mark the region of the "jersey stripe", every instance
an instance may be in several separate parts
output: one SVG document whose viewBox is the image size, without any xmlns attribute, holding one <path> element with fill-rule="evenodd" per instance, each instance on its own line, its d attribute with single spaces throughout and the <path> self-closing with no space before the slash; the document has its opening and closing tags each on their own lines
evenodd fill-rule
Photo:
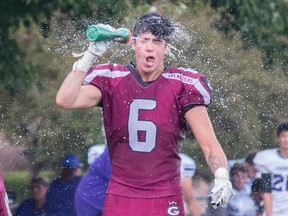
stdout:
<svg viewBox="0 0 288 216">
<path fill-rule="evenodd" d="M 116 78 L 125 76 L 129 74 L 131 72 L 129 71 L 113 71 L 113 72 L 109 69 L 104 69 L 102 70 L 94 70 L 89 74 L 85 77 L 83 84 L 88 84 L 97 76 L 107 77 L 112 78 Z"/>
<path fill-rule="evenodd" d="M 211 96 L 210 95 L 203 85 L 202 85 L 200 81 L 198 81 L 195 85 L 195 86 L 199 92 L 200 92 L 203 97 L 205 105 L 206 104 L 210 104 L 211 100 Z"/>
<path fill-rule="evenodd" d="M 5 191 L 5 198 L 4 196 L 5 202 L 5 204 L 8 216 L 12 216 L 12 214 L 10 210 L 9 203 L 9 201 L 7 193 Z"/>
<path fill-rule="evenodd" d="M 182 74 L 178 73 L 164 73 L 162 74 L 165 78 L 170 79 L 177 80 L 190 85 L 194 85 L 196 89 L 200 92 L 203 98 L 204 102 L 204 104 L 210 104 L 211 100 L 211 97 L 209 93 L 202 84 L 199 80 L 199 79 L 192 78 L 187 76 L 183 76 Z"/>
</svg>

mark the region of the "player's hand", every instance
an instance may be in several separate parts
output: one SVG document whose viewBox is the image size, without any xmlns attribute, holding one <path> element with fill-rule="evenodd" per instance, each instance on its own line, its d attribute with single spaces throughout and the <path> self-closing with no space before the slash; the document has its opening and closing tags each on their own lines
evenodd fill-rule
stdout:
<svg viewBox="0 0 288 216">
<path fill-rule="evenodd" d="M 89 52 L 95 56 L 99 57 L 103 55 L 106 51 L 110 45 L 112 41 L 108 40 L 104 40 L 106 41 L 92 42 L 90 42 L 90 44 L 88 48 L 88 52 Z"/>
<path fill-rule="evenodd" d="M 91 67 L 93 63 L 94 62 L 107 50 L 112 41 L 110 40 L 106 40 L 104 41 L 94 42 L 90 42 L 89 46 L 87 51 L 80 55 L 74 54 L 73 54 L 75 57 L 82 56 L 82 58 L 75 62 L 73 66 L 73 70 L 77 69 L 76 68 L 85 73 L 87 73 Z M 114 31 L 115 29 L 109 25 L 100 24 L 100 25 L 109 30 Z"/>
<path fill-rule="evenodd" d="M 232 184 L 231 183 L 229 180 L 228 173 L 227 169 L 220 167 L 222 168 L 218 168 L 215 172 L 214 186 L 212 190 L 210 191 L 209 195 L 211 198 L 212 199 L 211 204 L 215 210 L 217 208 L 221 205 L 224 205 L 228 203 L 229 201 L 233 196 Z"/>
<path fill-rule="evenodd" d="M 90 44 L 88 48 L 88 52 L 92 53 L 94 55 L 99 57 L 107 50 L 110 45 L 112 41 L 113 40 L 103 40 L 105 41 L 94 42 L 90 42 Z M 101 26 L 111 31 L 115 31 L 116 29 L 109 25 L 100 24 L 97 26 Z"/>
</svg>

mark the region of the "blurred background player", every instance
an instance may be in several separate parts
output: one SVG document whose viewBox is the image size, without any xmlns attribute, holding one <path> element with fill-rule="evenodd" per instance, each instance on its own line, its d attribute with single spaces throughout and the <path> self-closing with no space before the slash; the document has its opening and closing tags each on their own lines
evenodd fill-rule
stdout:
<svg viewBox="0 0 288 216">
<path fill-rule="evenodd" d="M 231 200 L 227 205 L 227 216 L 256 216 L 257 207 L 256 206 L 253 200 L 247 193 L 245 190 L 245 186 L 247 181 L 248 175 L 248 169 L 246 165 L 247 164 L 241 164 L 238 163 L 234 164 L 230 171 L 230 177 L 232 184 L 233 189 L 234 191 L 234 195 Z"/>
<path fill-rule="evenodd" d="M 228 163 L 229 173 L 232 166 L 237 163 L 240 164 L 245 164 L 246 168 L 247 166 L 248 175 L 247 182 L 246 180 L 245 186 L 245 190 L 248 196 L 249 194 L 250 196 L 251 192 L 252 182 L 255 180 L 259 172 L 253 161 L 258 151 L 256 150 L 252 150 L 254 151 L 249 152 L 245 158 L 236 159 L 230 160 L 228 160 Z M 258 177 L 260 177 L 259 175 Z"/>
<path fill-rule="evenodd" d="M 6 191 L 5 184 L 4 186 L 4 182 L 1 171 L 0 173 L 0 216 L 12 216 L 11 210 L 10 210 L 8 197 Z"/>
<path fill-rule="evenodd" d="M 75 196 L 75 204 L 77 216 L 101 216 L 102 214 L 103 207 L 109 180 L 111 175 L 111 166 L 107 147 L 104 143 L 99 145 L 95 145 L 90 148 L 88 154 L 88 162 L 90 166 L 88 170 L 80 182 L 77 188 Z"/>
<path fill-rule="evenodd" d="M 245 185 L 247 181 L 248 175 L 248 170 L 245 164 L 240 163 L 236 163 L 231 167 L 230 172 L 230 177 L 232 184 L 234 195 L 230 201 L 226 206 L 221 207 L 217 209 L 213 209 L 211 205 L 208 205 L 207 214 L 205 215 L 210 216 L 256 216 L 256 211 L 257 209 L 254 202 L 250 196 L 250 194 L 248 195 L 245 190 Z"/>
<path fill-rule="evenodd" d="M 264 202 L 263 197 L 265 190 L 265 184 L 263 180 L 263 179 L 258 178 L 253 181 L 251 189 L 251 198 L 253 199 L 255 204 L 257 208 L 256 216 L 262 216 L 264 213 Z"/>
<path fill-rule="evenodd" d="M 259 171 L 255 165 L 253 161 L 258 151 L 259 150 L 255 150 L 248 153 L 248 154 L 245 159 L 245 166 L 247 167 L 248 175 L 247 182 L 246 180 L 244 191 L 245 189 L 246 194 L 249 195 L 251 194 L 251 191 L 252 185 L 255 179 L 261 175 L 258 176 L 259 172 Z"/>
<path fill-rule="evenodd" d="M 264 207 L 266 216 L 288 216 L 288 124 L 287 122 L 278 126 L 277 131 L 277 139 L 279 147 L 277 148 L 264 150 L 256 154 L 256 157 L 254 158 L 254 162 L 259 170 L 262 174 L 262 178 L 265 182 L 265 192 L 263 196 L 264 200 Z"/>
<path fill-rule="evenodd" d="M 49 181 L 46 179 L 42 177 L 36 177 L 31 179 L 30 184 L 30 189 L 32 197 L 22 202 L 16 211 L 15 216 L 42 216 L 46 215 L 44 210 L 44 206 L 46 198 L 46 194 L 48 190 L 49 186 Z"/>
<path fill-rule="evenodd" d="M 62 170 L 61 176 L 53 181 L 50 186 L 46 196 L 46 200 L 44 209 L 48 216 L 76 216 L 74 201 L 75 192 L 78 185 L 81 179 L 81 169 L 83 165 L 75 154 L 68 154 L 63 160 L 62 165 L 63 169 Z"/>
<path fill-rule="evenodd" d="M 189 124 L 205 156 L 207 163 L 215 176 L 214 187 L 211 191 L 212 204 L 216 208 L 220 205 L 228 202 L 232 195 L 232 189 L 227 169 L 227 159 L 215 135 L 206 107 L 212 103 L 211 87 L 206 76 L 190 69 L 183 69 L 172 67 L 164 67 L 165 54 L 169 51 L 169 46 L 175 27 L 172 21 L 156 13 L 147 13 L 138 18 L 134 27 L 132 43 L 132 48 L 135 52 L 136 62 L 125 65 L 119 64 L 93 64 L 109 47 L 112 41 L 103 41 L 91 43 L 81 59 L 74 64 L 74 68 L 65 79 L 56 95 L 56 103 L 61 107 L 67 109 L 82 109 L 102 105 L 105 129 L 112 168 L 112 173 L 108 188 L 103 212 L 103 216 L 122 216 L 153 215 L 157 216 L 166 214 L 183 216 L 184 212 L 182 192 L 180 182 L 180 159 L 179 154 Z M 106 24 L 104 27 L 112 31 L 116 30 Z"/>
<path fill-rule="evenodd" d="M 200 212 L 198 207 L 197 209 L 196 198 L 194 193 L 193 186 L 192 177 L 194 176 L 196 169 L 196 165 L 193 159 L 187 155 L 182 153 L 180 153 L 181 161 L 181 183 L 183 194 L 184 202 L 184 206 L 186 215 L 196 216 L 200 216 Z"/>
</svg>

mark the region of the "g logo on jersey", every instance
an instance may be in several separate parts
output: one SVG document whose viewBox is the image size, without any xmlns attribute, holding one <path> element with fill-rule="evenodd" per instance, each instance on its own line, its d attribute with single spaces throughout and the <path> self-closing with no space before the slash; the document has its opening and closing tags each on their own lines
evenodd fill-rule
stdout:
<svg viewBox="0 0 288 216">
<path fill-rule="evenodd" d="M 168 216 L 178 216 L 180 212 L 180 210 L 178 206 L 177 207 L 177 203 L 173 202 L 171 203 L 170 203 L 168 208 L 167 210 Z"/>
</svg>

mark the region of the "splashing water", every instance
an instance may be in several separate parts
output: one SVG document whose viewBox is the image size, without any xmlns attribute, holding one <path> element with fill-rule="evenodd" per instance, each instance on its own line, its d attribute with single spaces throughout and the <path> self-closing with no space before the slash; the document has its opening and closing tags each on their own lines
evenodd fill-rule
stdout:
<svg viewBox="0 0 288 216">
<path fill-rule="evenodd" d="M 89 25 L 96 24 L 96 21 L 92 19 L 83 19 L 75 21 L 71 20 L 65 21 L 58 17 L 54 17 L 51 22 L 51 30 L 50 35 L 47 39 L 45 44 L 51 52 L 55 52 L 60 54 L 64 57 L 71 57 L 73 53 L 82 53 L 86 51 L 88 47 L 89 43 L 88 39 L 86 37 L 86 30 Z M 170 64 L 181 59 L 181 62 L 186 61 L 185 53 L 188 49 L 186 45 L 187 44 L 192 42 L 193 38 L 186 30 L 184 26 L 178 23 L 174 23 L 175 30 L 171 36 L 171 43 L 168 44 L 169 48 L 169 52 L 167 54 L 166 63 Z M 122 61 L 126 58 L 126 62 L 120 62 L 123 63 L 127 63 L 128 60 L 134 59 L 133 51 L 131 48 L 131 42 L 128 44 L 121 44 L 116 42 L 111 45 L 109 50 L 105 54 L 105 56 L 109 57 L 109 62 L 117 62 Z"/>
</svg>

